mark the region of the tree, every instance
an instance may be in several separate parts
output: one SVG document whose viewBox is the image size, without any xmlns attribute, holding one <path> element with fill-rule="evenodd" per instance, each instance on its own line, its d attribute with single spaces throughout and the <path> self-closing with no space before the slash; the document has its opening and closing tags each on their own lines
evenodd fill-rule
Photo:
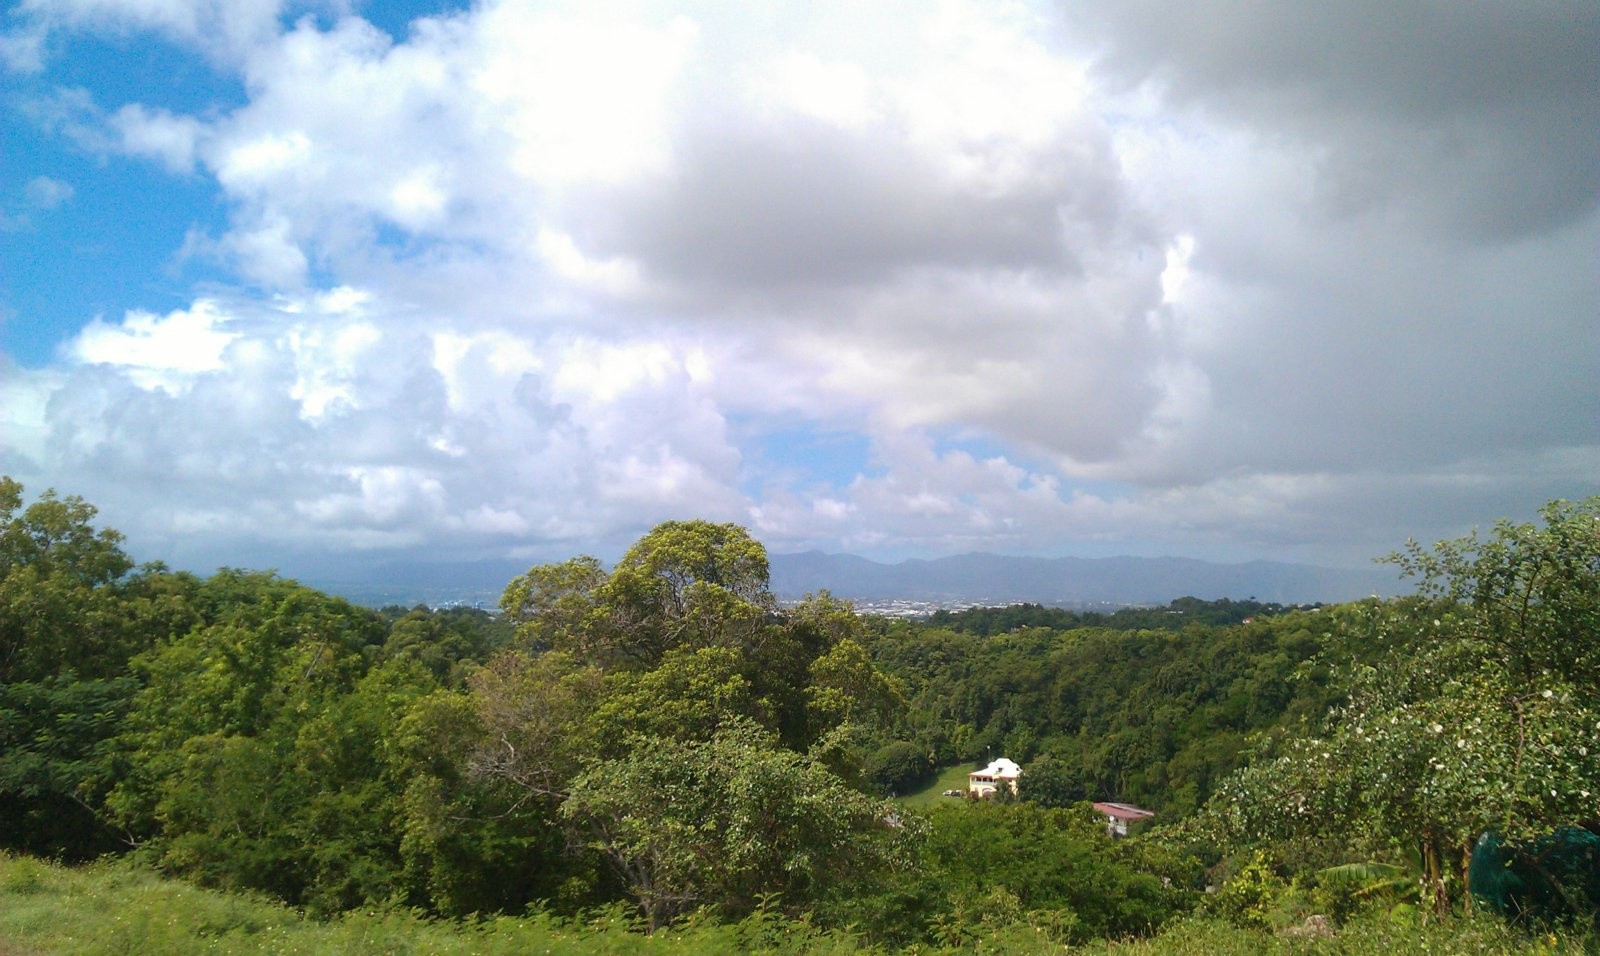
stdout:
<svg viewBox="0 0 1600 956">
<path fill-rule="evenodd" d="M 499 654 L 466 681 L 480 737 L 465 761 L 468 779 L 501 784 L 518 794 L 513 811 L 554 809 L 616 872 L 654 928 L 691 906 L 712 906 L 737 916 L 756 906 L 756 894 L 783 890 L 785 903 L 798 906 L 846 878 L 828 870 L 867 874 L 879 868 L 887 812 L 831 774 L 824 757 L 852 767 L 855 757 L 838 728 L 849 721 L 884 726 L 905 704 L 864 649 L 865 629 L 851 607 L 824 594 L 782 611 L 769 590 L 766 550 L 738 525 L 691 521 L 663 523 L 639 540 L 609 574 L 591 557 L 535 567 L 508 585 L 501 605 L 517 626 L 519 650 Z"/>
<path fill-rule="evenodd" d="M 1081 943 L 1093 937 L 1148 933 L 1184 905 L 1184 893 L 1170 884 L 1186 884 L 1191 864 L 1176 858 L 1159 860 L 1127 845 L 1135 841 L 1106 840 L 1102 821 L 1085 806 L 1051 810 L 1031 803 L 981 803 L 935 809 L 918 874 L 926 885 L 920 895 L 936 899 L 927 918 L 944 942 L 971 948 L 995 928 L 996 917 L 1006 909 L 1009 921 L 1031 923 L 1044 929 L 1060 943 Z"/>
<path fill-rule="evenodd" d="M 1473 643 L 1475 654 L 1508 670 L 1513 681 L 1524 685 L 1548 671 L 1576 684 L 1600 687 L 1600 496 L 1577 503 L 1554 501 L 1541 510 L 1543 526 L 1499 521 L 1490 539 L 1482 542 L 1475 532 L 1460 539 L 1440 542 L 1429 552 L 1413 541 L 1387 559 L 1419 583 L 1419 593 L 1431 601 L 1463 611 L 1456 622 L 1458 639 Z"/>
<path fill-rule="evenodd" d="M 693 649 L 678 648 L 668 652 L 654 669 L 643 673 L 624 671 L 608 675 L 604 700 L 593 704 L 593 717 L 603 752 L 613 754 L 631 737 L 671 737 L 706 739 L 732 720 L 744 718 L 769 728 L 775 725 L 773 709 L 769 702 L 760 698 L 743 672 L 747 664 L 738 651 L 723 646 Z"/>
<path fill-rule="evenodd" d="M 1599 497 L 1580 504 L 1552 503 L 1543 510 L 1544 526 L 1499 524 L 1487 542 L 1473 535 L 1425 550 L 1412 543 L 1391 559 L 1420 581 L 1420 597 L 1346 606 L 1337 614 L 1343 659 L 1338 664 L 1349 698 L 1331 713 L 1318 733 L 1293 738 L 1275 755 L 1259 760 L 1222 788 L 1207 810 L 1224 833 L 1252 839 L 1322 834 L 1417 849 L 1436 908 L 1448 907 L 1452 896 L 1471 903 L 1462 891 L 1473 844 L 1485 830 L 1517 842 L 1593 818 L 1600 804 L 1600 681 L 1595 680 L 1600 653 L 1600 501 Z"/>
<path fill-rule="evenodd" d="M 381 655 L 385 659 L 413 659 L 425 665 L 440 681 L 459 687 L 473 662 L 481 663 L 495 645 L 504 643 L 510 629 L 484 610 L 463 607 L 435 610 L 419 606 L 407 612 L 399 613 L 391 622 Z M 385 617 L 397 612 L 385 608 Z"/>
<path fill-rule="evenodd" d="M 1068 762 L 1044 755 L 1030 763 L 1025 774 L 1018 780 L 1019 796 L 1022 800 L 1053 808 L 1065 808 L 1085 800 L 1088 796 L 1082 779 L 1083 773 Z"/>
<path fill-rule="evenodd" d="M 896 683 L 877 668 L 864 648 L 853 639 L 844 638 L 811 662 L 810 686 L 807 692 L 808 704 L 814 723 L 821 728 L 829 728 L 847 722 L 874 727 L 886 725 L 905 709 L 906 702 Z"/>
<path fill-rule="evenodd" d="M 144 685 L 134 697 L 116 742 L 117 777 L 105 800 L 112 819 L 136 838 L 153 840 L 174 865 L 207 877 L 211 875 L 294 897 L 303 882 L 283 864 L 281 847 L 294 841 L 286 826 L 306 792 L 290 769 L 298 733 L 354 688 L 368 669 L 369 653 L 382 644 L 383 624 L 376 614 L 270 574 L 223 570 L 204 582 L 191 598 L 202 618 L 195 626 L 134 658 L 131 669 Z M 239 795 L 228 781 L 270 781 L 275 789 L 269 797 Z M 237 838 L 252 845 L 232 861 Z"/>
<path fill-rule="evenodd" d="M 923 749 L 907 741 L 892 741 L 873 752 L 864 763 L 862 776 L 888 795 L 903 794 L 913 789 L 928 779 L 934 770 L 934 766 Z"/>
<path fill-rule="evenodd" d="M 187 592 L 192 579 L 168 574 L 155 565 L 137 571 L 121 547 L 121 534 L 92 526 L 96 510 L 78 497 L 60 498 L 51 490 L 23 509 L 21 484 L 0 476 L 0 846 L 70 858 L 86 858 L 118 847 L 122 839 L 94 817 L 101 786 L 110 773 L 111 744 L 139 683 L 125 674 L 129 657 L 194 619 Z"/>
<path fill-rule="evenodd" d="M 550 649 L 605 676 L 604 699 L 594 706 L 607 728 L 600 735 L 614 747 L 629 733 L 709 735 L 727 715 L 741 714 L 778 733 L 784 745 L 801 750 L 843 722 L 883 726 L 903 711 L 905 702 L 897 687 L 878 670 L 863 646 L 867 632 L 851 606 L 823 592 L 781 611 L 769 588 L 766 550 L 739 525 L 684 521 L 662 523 L 633 545 L 609 574 L 591 556 L 537 566 L 510 582 L 501 604 L 516 626 L 520 644 L 529 654 Z"/>
<path fill-rule="evenodd" d="M 625 554 L 607 582 L 598 589 L 600 604 L 608 610 L 617 653 L 647 667 L 656 664 L 667 651 L 680 646 L 701 647 L 717 645 L 754 649 L 775 603 L 768 589 L 768 563 L 765 549 L 738 525 L 691 521 L 661 523 Z"/>
<path fill-rule="evenodd" d="M 900 821 L 893 805 L 871 799 L 847 787 L 813 757 L 780 748 L 770 734 L 748 721 L 733 721 L 708 740 L 649 738 L 636 740 L 625 758 L 592 763 L 574 783 L 560 813 L 587 834 L 590 844 L 620 873 L 652 931 L 689 909 L 706 905 L 731 918 L 749 913 L 763 896 L 782 893 L 782 905 L 799 910 L 820 897 L 908 862 L 909 846 L 919 832 L 915 821 Z"/>
<path fill-rule="evenodd" d="M 8 477 L 0 477 L 0 684 L 43 679 L 70 670 L 83 678 L 114 676 L 132 651 L 125 645 L 126 631 L 114 605 L 112 585 L 133 569 L 133 562 L 121 549 L 122 535 L 110 529 L 96 530 L 91 523 L 97 511 L 78 497 L 60 498 L 51 490 L 22 510 L 22 485 Z"/>
<path fill-rule="evenodd" d="M 85 681 L 61 675 L 40 681 L 0 684 L 0 846 L 58 858 L 81 859 L 122 848 L 121 835 L 103 826 L 96 817 L 92 785 L 106 775 L 112 741 L 138 684 L 128 677 Z"/>
<path fill-rule="evenodd" d="M 556 799 L 538 799 L 510 779 L 473 772 L 475 754 L 490 744 L 482 722 L 484 704 L 463 692 L 439 690 L 412 703 L 383 744 L 403 781 L 401 818 L 397 826 L 406 882 L 412 901 L 449 916 L 524 910 L 532 900 L 567 909 L 599 901 L 582 895 L 595 883 L 596 860 L 569 854 L 565 830 L 556 816 Z"/>
<path fill-rule="evenodd" d="M 470 697 L 482 735 L 468 757 L 467 770 L 472 777 L 503 782 L 518 790 L 521 800 L 557 801 L 565 796 L 571 776 L 576 773 L 581 756 L 594 752 L 600 742 L 591 734 L 588 718 L 601 700 L 604 674 L 597 668 L 580 664 L 570 655 L 557 651 L 531 657 L 519 652 L 502 653 L 468 679 Z"/>
<path fill-rule="evenodd" d="M 556 648 L 572 652 L 585 659 L 602 659 L 605 655 L 603 613 L 598 605 L 597 591 L 609 576 L 596 558 L 581 556 L 564 562 L 538 565 L 511 581 L 503 593 L 500 604 L 507 618 L 516 624 L 518 636 L 525 648 L 532 650 Z"/>
<path fill-rule="evenodd" d="M 538 566 L 511 582 L 502 599 L 502 606 L 518 625 L 520 635 L 530 647 L 550 647 L 571 652 L 586 663 L 649 669 L 673 648 L 723 646 L 751 649 L 758 644 L 776 604 L 768 589 L 768 563 L 765 549 L 738 525 L 693 521 L 665 521 L 634 544 L 608 576 L 594 558 L 583 556 L 561 563 Z"/>
</svg>

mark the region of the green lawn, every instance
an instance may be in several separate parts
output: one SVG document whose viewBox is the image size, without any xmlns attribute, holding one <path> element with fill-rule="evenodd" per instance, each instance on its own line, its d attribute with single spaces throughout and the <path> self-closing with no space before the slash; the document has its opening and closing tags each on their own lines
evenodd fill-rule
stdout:
<svg viewBox="0 0 1600 956">
<path fill-rule="evenodd" d="M 968 784 L 968 775 L 972 770 L 977 769 L 978 765 L 964 763 L 941 770 L 933 780 L 922 788 L 897 797 L 897 801 L 908 806 L 924 807 L 942 803 L 956 803 L 958 798 L 941 796 L 946 789 L 955 789 L 965 792 Z"/>
</svg>

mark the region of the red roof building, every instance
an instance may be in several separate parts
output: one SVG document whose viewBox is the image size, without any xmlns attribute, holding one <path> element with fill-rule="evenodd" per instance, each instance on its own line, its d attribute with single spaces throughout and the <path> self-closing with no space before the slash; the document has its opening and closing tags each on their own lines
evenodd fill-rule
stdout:
<svg viewBox="0 0 1600 956">
<path fill-rule="evenodd" d="M 1128 825 L 1154 817 L 1154 812 L 1126 804 L 1111 802 L 1097 802 L 1092 805 L 1096 811 L 1105 815 L 1107 819 L 1107 828 L 1110 835 L 1118 837 L 1128 835 Z"/>
</svg>

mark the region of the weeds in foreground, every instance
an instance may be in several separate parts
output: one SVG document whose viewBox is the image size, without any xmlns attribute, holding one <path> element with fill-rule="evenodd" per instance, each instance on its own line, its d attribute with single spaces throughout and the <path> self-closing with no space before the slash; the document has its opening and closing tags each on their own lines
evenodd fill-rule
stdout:
<svg viewBox="0 0 1600 956">
<path fill-rule="evenodd" d="M 754 954 L 826 956 L 879 951 L 847 932 L 827 931 L 764 909 L 735 924 L 695 917 L 655 936 L 643 936 L 627 907 L 611 906 L 572 921 L 542 913 L 451 921 L 433 919 L 403 908 L 364 909 L 322 922 L 262 898 L 197 889 L 120 860 L 70 869 L 31 858 L 0 854 L 0 956 L 139 954 L 426 954 Z M 962 941 L 958 949 L 919 946 L 908 952 L 1075 953 L 1114 956 L 1265 956 L 1311 954 L 1347 956 L 1395 956 L 1402 953 L 1465 954 L 1576 954 L 1596 951 L 1596 939 L 1568 932 L 1527 935 L 1490 916 L 1420 923 L 1374 911 L 1337 929 L 1320 925 L 1276 931 L 1240 927 L 1216 918 L 1180 919 L 1149 940 L 1099 941 L 1071 950 L 1034 925 L 997 926 L 989 938 Z"/>
</svg>

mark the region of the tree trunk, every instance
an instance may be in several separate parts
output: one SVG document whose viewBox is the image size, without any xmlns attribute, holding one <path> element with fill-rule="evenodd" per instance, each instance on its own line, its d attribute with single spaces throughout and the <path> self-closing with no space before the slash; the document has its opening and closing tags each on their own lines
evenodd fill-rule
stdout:
<svg viewBox="0 0 1600 956">
<path fill-rule="evenodd" d="M 1448 894 L 1444 879 L 1442 861 L 1437 840 L 1430 830 L 1423 843 L 1423 858 L 1424 880 L 1427 891 L 1432 897 L 1432 908 L 1434 915 L 1442 917 L 1448 914 Z"/>
</svg>

